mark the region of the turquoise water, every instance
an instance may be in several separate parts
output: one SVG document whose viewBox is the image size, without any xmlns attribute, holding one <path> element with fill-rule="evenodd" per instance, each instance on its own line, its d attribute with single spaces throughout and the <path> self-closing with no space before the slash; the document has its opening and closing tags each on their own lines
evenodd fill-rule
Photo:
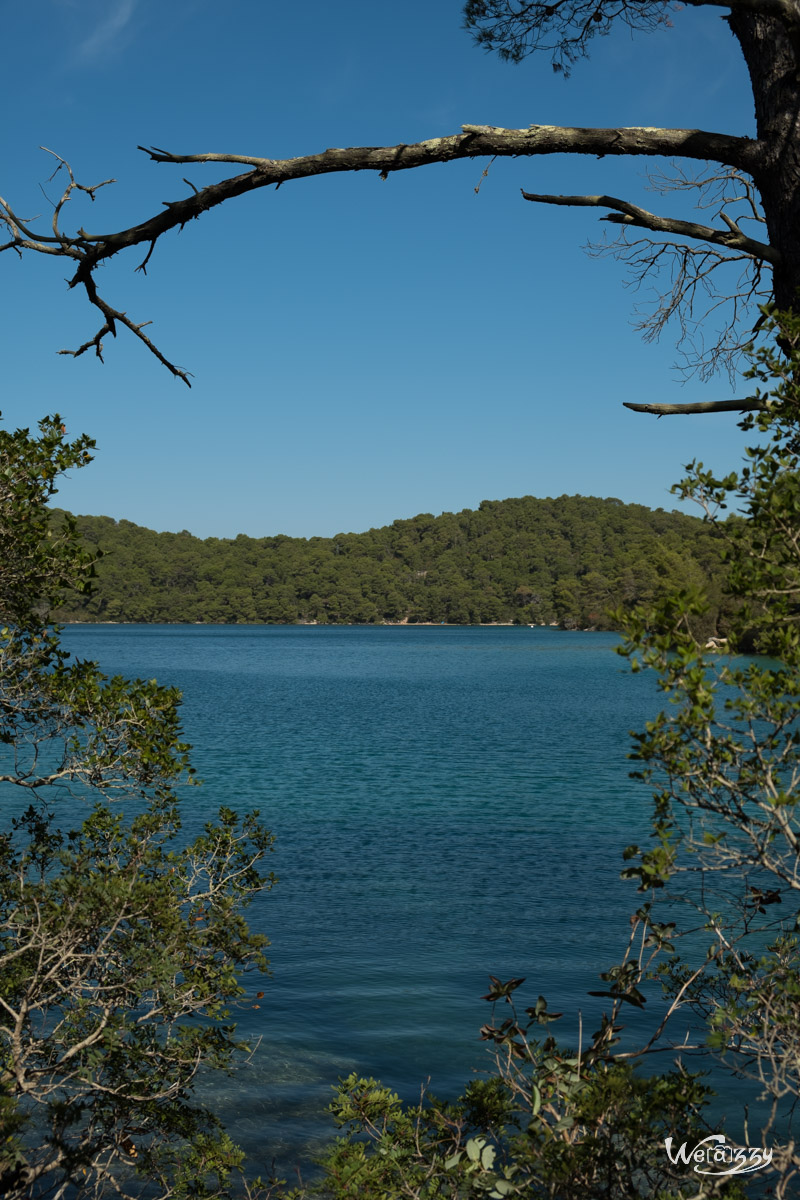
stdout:
<svg viewBox="0 0 800 1200">
<path fill-rule="evenodd" d="M 619 879 L 621 848 L 647 835 L 649 792 L 628 777 L 629 734 L 659 709 L 654 679 L 631 675 L 613 650 L 617 637 L 516 627 L 296 627 L 70 626 L 64 643 L 80 657 L 97 659 L 104 671 L 174 683 L 184 690 L 184 726 L 204 788 L 185 793 L 187 823 L 204 820 L 221 804 L 258 809 L 278 839 L 272 865 L 281 882 L 251 908 L 251 923 L 270 936 L 272 975 L 259 1008 L 242 1011 L 240 1028 L 262 1040 L 253 1061 L 234 1079 L 213 1083 L 234 1135 L 266 1170 L 274 1157 L 284 1171 L 304 1161 L 331 1131 L 323 1112 L 337 1078 L 354 1070 L 379 1077 L 410 1099 L 425 1079 L 438 1095 L 456 1094 L 486 1059 L 477 1031 L 490 1012 L 482 996 L 489 976 L 525 976 L 524 1003 L 543 993 L 564 1016 L 563 1037 L 573 1034 L 579 1008 L 590 1022 L 601 1003 L 585 996 L 601 969 L 620 959 L 638 893 Z"/>
</svg>

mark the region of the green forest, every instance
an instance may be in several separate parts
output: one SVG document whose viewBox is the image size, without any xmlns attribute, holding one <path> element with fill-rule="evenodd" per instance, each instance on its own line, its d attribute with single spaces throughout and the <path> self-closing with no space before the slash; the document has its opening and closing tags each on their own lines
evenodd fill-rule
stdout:
<svg viewBox="0 0 800 1200">
<path fill-rule="evenodd" d="M 543 499 L 529 497 L 481 502 L 476 510 L 419 515 L 364 532 L 306 539 L 284 536 L 199 539 L 187 532 L 158 533 L 125 520 L 84 516 L 75 519 L 86 546 L 101 551 L 94 593 L 88 597 L 74 594 L 56 614 L 62 622 L 351 623 L 554 624 L 567 629 L 611 629 L 610 610 L 651 602 L 691 585 L 703 588 L 712 603 L 702 633 L 725 631 L 719 608 L 724 575 L 719 530 L 697 518 L 610 499 L 571 496 Z"/>
</svg>

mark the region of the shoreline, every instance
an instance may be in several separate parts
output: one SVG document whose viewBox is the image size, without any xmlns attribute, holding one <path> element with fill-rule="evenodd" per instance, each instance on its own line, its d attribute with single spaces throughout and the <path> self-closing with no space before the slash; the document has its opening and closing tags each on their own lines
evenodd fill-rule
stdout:
<svg viewBox="0 0 800 1200">
<path fill-rule="evenodd" d="M 113 626 L 150 627 L 163 626 L 209 628 L 355 628 L 363 629 L 376 628 L 495 628 L 550 629 L 556 632 L 570 633 L 575 632 L 616 632 L 613 630 L 599 630 L 596 626 L 570 629 L 556 623 L 535 624 L 524 622 L 457 623 L 428 621 L 340 622 L 295 621 L 291 622 L 270 622 L 138 621 L 79 621 L 61 620 L 54 623 L 61 627 L 98 626 Z"/>
</svg>

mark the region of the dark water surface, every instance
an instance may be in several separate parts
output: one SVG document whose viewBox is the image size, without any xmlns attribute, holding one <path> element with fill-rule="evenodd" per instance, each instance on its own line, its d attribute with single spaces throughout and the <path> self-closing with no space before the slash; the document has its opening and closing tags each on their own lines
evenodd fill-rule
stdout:
<svg viewBox="0 0 800 1200">
<path fill-rule="evenodd" d="M 272 972 L 259 1007 L 240 1013 L 240 1029 L 263 1039 L 254 1060 L 233 1080 L 214 1081 L 235 1137 L 267 1167 L 274 1155 L 285 1170 L 330 1132 L 322 1112 L 337 1078 L 354 1070 L 380 1078 L 410 1098 L 427 1077 L 437 1095 L 456 1094 L 486 1059 L 477 1032 L 490 1013 L 482 996 L 489 976 L 525 976 L 524 1005 L 543 993 L 565 1016 L 562 1035 L 571 1036 L 579 1008 L 590 1022 L 599 1004 L 585 996 L 604 967 L 619 960 L 638 894 L 619 879 L 621 848 L 648 834 L 649 792 L 628 777 L 629 736 L 660 708 L 654 679 L 628 673 L 611 634 L 566 633 L 525 627 L 296 627 L 72 626 L 64 634 L 65 645 L 80 657 L 96 659 L 105 672 L 152 678 L 184 689 L 184 726 L 204 788 L 185 792 L 187 824 L 209 818 L 221 803 L 239 809 L 257 808 L 278 839 L 272 865 L 281 882 L 250 909 L 251 924 L 269 934 Z"/>
</svg>

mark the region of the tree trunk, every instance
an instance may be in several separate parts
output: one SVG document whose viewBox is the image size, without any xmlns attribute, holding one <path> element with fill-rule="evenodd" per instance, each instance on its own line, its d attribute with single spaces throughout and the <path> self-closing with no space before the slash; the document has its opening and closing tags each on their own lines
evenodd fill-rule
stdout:
<svg viewBox="0 0 800 1200">
<path fill-rule="evenodd" d="M 800 28 L 789 29 L 781 19 L 752 11 L 734 9 L 727 20 L 742 50 L 751 80 L 760 149 L 759 164 L 753 174 L 760 192 L 771 245 L 778 251 L 779 260 L 774 267 L 775 302 L 780 309 L 800 308 Z"/>
</svg>

